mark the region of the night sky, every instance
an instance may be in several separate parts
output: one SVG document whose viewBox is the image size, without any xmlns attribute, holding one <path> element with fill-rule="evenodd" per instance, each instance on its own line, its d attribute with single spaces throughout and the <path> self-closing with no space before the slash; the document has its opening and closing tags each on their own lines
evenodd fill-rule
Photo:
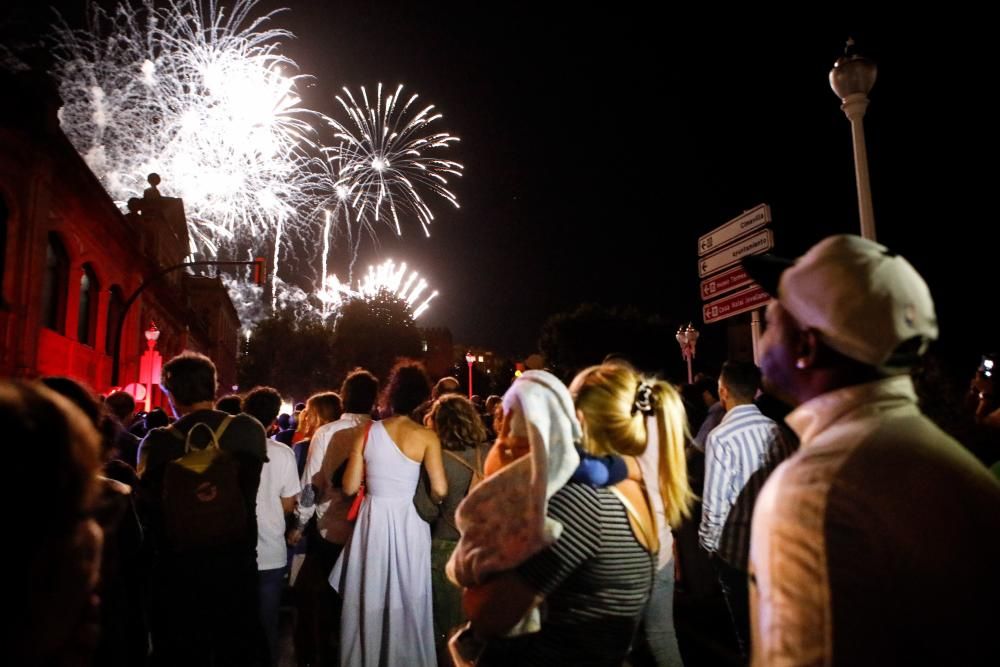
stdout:
<svg viewBox="0 0 1000 667">
<path fill-rule="evenodd" d="M 420 324 L 449 326 L 456 341 L 522 356 L 532 352 L 545 317 L 586 301 L 639 307 L 677 325 L 691 320 L 704 332 L 705 354 L 721 363 L 726 325 L 701 325 L 695 239 L 744 210 L 763 202 L 771 205 L 777 252 L 794 257 L 827 234 L 859 231 L 849 124 L 828 84 L 828 73 L 849 34 L 880 68 L 865 121 L 878 240 L 908 258 L 927 278 L 937 303 L 943 337 L 937 349 L 973 370 L 980 353 L 997 347 L 997 223 L 995 193 L 995 42 L 982 17 L 908 14 L 884 21 L 857 20 L 830 6 L 834 20 L 797 14 L 734 16 L 718 11 L 695 16 L 621 3 L 603 4 L 599 10 L 541 8 L 541 3 L 313 2 L 262 3 L 293 8 L 275 19 L 298 36 L 283 50 L 317 80 L 304 91 L 307 106 L 337 114 L 333 95 L 343 86 L 403 83 L 444 114 L 443 128 L 463 139 L 449 157 L 465 164 L 466 176 L 452 183 L 463 207 L 456 211 L 442 200 L 432 203 L 437 219 L 427 240 L 413 220 L 399 240 L 385 227 L 377 249 L 367 247 L 358 261 L 365 266 L 387 257 L 408 262 L 442 292 Z M 83 3 L 62 2 L 71 16 Z"/>
</svg>

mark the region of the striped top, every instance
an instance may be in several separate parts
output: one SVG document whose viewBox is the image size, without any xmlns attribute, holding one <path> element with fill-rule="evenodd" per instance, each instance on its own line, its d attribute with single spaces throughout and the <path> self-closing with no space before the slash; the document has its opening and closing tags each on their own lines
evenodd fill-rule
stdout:
<svg viewBox="0 0 1000 667">
<path fill-rule="evenodd" d="M 563 524 L 563 531 L 555 543 L 519 567 L 518 572 L 529 585 L 546 597 L 542 607 L 542 629 L 537 633 L 490 641 L 478 665 L 621 665 L 630 647 L 640 614 L 648 598 L 656 563 L 656 554 L 645 550 L 633 533 L 625 508 L 611 490 L 570 482 L 549 499 L 548 515 Z"/>
<path fill-rule="evenodd" d="M 776 422 L 763 415 L 755 404 L 737 405 L 727 411 L 719 425 L 710 432 L 705 444 L 705 478 L 703 494 L 703 510 L 699 533 L 699 542 L 709 553 L 715 553 L 732 567 L 745 571 L 750 537 L 750 527 L 754 502 L 767 477 L 776 466 L 789 455 L 790 450 Z"/>
</svg>

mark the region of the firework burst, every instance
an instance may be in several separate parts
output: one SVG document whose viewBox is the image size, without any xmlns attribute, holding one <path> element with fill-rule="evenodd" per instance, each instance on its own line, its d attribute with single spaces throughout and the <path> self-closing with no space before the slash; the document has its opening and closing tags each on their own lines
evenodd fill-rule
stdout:
<svg viewBox="0 0 1000 667">
<path fill-rule="evenodd" d="M 377 266 L 369 266 L 367 273 L 357 284 L 356 289 L 351 289 L 349 283 L 344 283 L 334 274 L 327 277 L 323 289 L 317 292 L 318 299 L 324 306 L 324 313 L 331 314 L 337 312 L 344 301 L 354 298 L 372 299 L 383 292 L 387 292 L 405 302 L 414 320 L 427 310 L 431 302 L 440 293 L 436 290 L 429 290 L 429 283 L 415 271 L 407 272 L 407 266 L 405 262 L 398 265 L 390 259 Z"/>
<path fill-rule="evenodd" d="M 442 117 L 431 104 L 414 113 L 417 94 L 402 98 L 402 85 L 383 99 L 381 82 L 372 101 L 364 87 L 360 88 L 360 103 L 349 89 L 343 88 L 344 95 L 335 97 L 346 113 L 350 122 L 344 123 L 331 118 L 326 120 L 333 129 L 338 146 L 326 149 L 330 159 L 338 163 L 339 178 L 335 183 L 335 191 L 349 203 L 355 220 L 371 232 L 373 223 L 384 221 L 392 225 L 398 235 L 402 233 L 400 217 L 408 213 L 414 215 L 427 236 L 434 216 L 421 192 L 426 191 L 442 198 L 459 208 L 457 197 L 448 187 L 448 176 L 462 176 L 463 165 L 437 156 L 437 152 L 460 140 L 445 132 L 433 132 L 430 127 Z"/>
<path fill-rule="evenodd" d="M 63 24 L 56 27 L 56 74 L 64 104 L 60 117 L 63 129 L 117 202 L 142 195 L 145 176 L 152 171 L 162 175 L 164 194 L 184 198 L 194 250 L 212 258 L 223 249 L 234 255 L 259 246 L 268 238 L 278 259 L 283 235 L 313 236 L 317 218 L 309 208 L 310 195 L 322 187 L 319 152 L 312 123 L 323 119 L 322 114 L 301 107 L 296 88 L 301 78 L 294 63 L 276 51 L 290 33 L 268 26 L 276 11 L 251 19 L 257 0 L 236 0 L 229 14 L 213 0 L 169 0 L 165 3 L 143 0 L 140 5 L 121 3 L 110 13 L 92 5 L 88 30 L 74 30 Z"/>
<path fill-rule="evenodd" d="M 183 198 L 194 255 L 206 258 L 270 255 L 272 264 L 271 309 L 292 304 L 309 316 L 335 317 L 344 296 L 362 293 L 349 287 L 364 230 L 376 241 L 375 222 L 389 222 L 401 233 L 401 220 L 413 215 L 427 234 L 434 216 L 423 195 L 430 193 L 459 206 L 447 178 L 462 175 L 462 165 L 436 156 L 459 139 L 430 129 L 441 117 L 429 105 L 417 111 L 415 94 L 403 100 L 401 86 L 383 99 L 381 83 L 373 100 L 362 87 L 359 103 L 347 88 L 338 99 L 349 119 L 344 123 L 303 106 L 297 92 L 303 78 L 296 64 L 278 51 L 291 33 L 272 24 L 280 9 L 254 16 L 259 0 L 235 0 L 227 10 L 215 0 L 124 0 L 110 12 L 91 4 L 88 28 L 78 30 L 61 23 L 54 27 L 55 74 L 64 104 L 59 116 L 65 132 L 119 206 L 143 193 L 147 173 L 160 173 L 162 194 Z M 262 295 L 230 278 L 226 281 L 245 327 L 267 311 L 253 304 Z M 427 285 L 418 278 L 404 282 L 401 278 L 392 291 L 409 302 L 415 317 L 425 311 L 431 298 L 419 300 Z M 347 249 L 347 284 L 330 275 L 330 255 L 341 241 Z M 317 269 L 311 293 L 294 284 L 307 264 Z M 334 140 L 329 148 L 321 145 L 316 128 L 332 127 Z M 294 258 L 296 276 L 277 276 Z"/>
</svg>

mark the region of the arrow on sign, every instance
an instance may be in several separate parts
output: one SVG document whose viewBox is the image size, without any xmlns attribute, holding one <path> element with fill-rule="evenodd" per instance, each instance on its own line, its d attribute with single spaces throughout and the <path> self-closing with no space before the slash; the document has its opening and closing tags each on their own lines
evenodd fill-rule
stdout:
<svg viewBox="0 0 1000 667">
<path fill-rule="evenodd" d="M 702 256 L 726 244 L 767 224 L 771 221 L 771 213 L 768 204 L 760 204 L 712 231 L 700 237 L 698 241 L 698 255 Z"/>
<path fill-rule="evenodd" d="M 755 284 L 752 287 L 703 305 L 703 320 L 707 324 L 719 321 L 760 307 L 767 303 L 771 297 L 759 286 Z"/>
<path fill-rule="evenodd" d="M 699 277 L 703 278 L 718 271 L 729 267 L 739 262 L 742 257 L 763 253 L 773 248 L 773 232 L 769 229 L 765 229 L 745 238 L 701 259 L 699 263 Z"/>
</svg>

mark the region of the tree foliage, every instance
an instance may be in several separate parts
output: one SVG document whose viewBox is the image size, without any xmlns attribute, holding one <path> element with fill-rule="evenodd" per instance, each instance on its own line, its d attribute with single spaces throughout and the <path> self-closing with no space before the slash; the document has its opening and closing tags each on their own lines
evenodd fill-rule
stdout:
<svg viewBox="0 0 1000 667">
<path fill-rule="evenodd" d="M 335 329 L 335 348 L 337 356 L 337 367 L 342 376 L 356 367 L 361 366 L 371 371 L 382 381 L 386 379 L 389 371 L 397 359 L 402 357 L 422 359 L 423 353 L 421 336 L 413 320 L 406 302 L 387 291 L 381 291 L 375 297 L 352 300 L 343 307 Z"/>
<path fill-rule="evenodd" d="M 303 400 L 316 391 L 338 386 L 333 330 L 320 320 L 296 318 L 289 308 L 263 320 L 255 326 L 240 358 L 238 373 L 240 387 L 244 390 L 260 385 L 273 386 L 284 395 Z"/>
</svg>

